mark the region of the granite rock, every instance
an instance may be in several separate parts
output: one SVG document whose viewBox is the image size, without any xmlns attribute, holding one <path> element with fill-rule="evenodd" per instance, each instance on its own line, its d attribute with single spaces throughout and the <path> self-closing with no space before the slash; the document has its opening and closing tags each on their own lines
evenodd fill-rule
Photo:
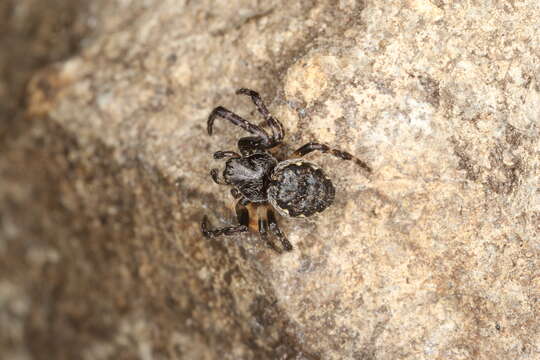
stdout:
<svg viewBox="0 0 540 360">
<path fill-rule="evenodd" d="M 415 0 L 400 2 L 348 1 L 254 2 L 248 1 L 96 1 L 91 9 L 93 27 L 70 58 L 50 65 L 35 74 L 28 88 L 26 127 L 6 148 L 0 167 L 4 185 L 0 267 L 9 270 L 0 277 L 0 312 L 22 320 L 19 338 L 34 358 L 325 359 L 534 359 L 540 357 L 540 193 L 539 118 L 540 112 L 539 5 L 534 1 L 495 3 L 488 1 L 462 2 Z M 323 167 L 336 184 L 336 203 L 322 214 L 308 219 L 279 219 L 295 250 L 279 256 L 266 248 L 255 233 L 208 241 L 200 235 L 200 219 L 207 214 L 215 225 L 234 222 L 229 191 L 211 181 L 208 170 L 219 165 L 210 155 L 216 150 L 232 150 L 243 131 L 223 122 L 216 123 L 214 137 L 205 134 L 205 121 L 212 108 L 221 104 L 256 122 L 259 117 L 248 100 L 233 94 L 240 86 L 258 90 L 286 129 L 285 144 L 275 151 L 281 158 L 308 141 L 320 141 L 349 152 L 368 162 L 374 171 L 368 177 L 353 164 L 315 153 L 305 157 Z"/>
</svg>

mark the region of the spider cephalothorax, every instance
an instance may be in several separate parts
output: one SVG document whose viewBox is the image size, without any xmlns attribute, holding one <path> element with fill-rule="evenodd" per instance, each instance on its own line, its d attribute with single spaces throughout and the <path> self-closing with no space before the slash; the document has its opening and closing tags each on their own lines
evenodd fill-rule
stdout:
<svg viewBox="0 0 540 360">
<path fill-rule="evenodd" d="M 280 162 L 266 150 L 281 144 L 284 136 L 283 126 L 278 120 L 272 117 L 257 92 L 247 89 L 239 89 L 236 93 L 250 96 L 258 111 L 262 114 L 271 130 L 271 135 L 260 126 L 254 125 L 232 112 L 221 106 L 214 109 L 209 116 L 207 124 L 208 135 L 212 135 L 214 120 L 219 117 L 223 118 L 251 133 L 253 136 L 241 138 L 238 142 L 239 153 L 232 151 L 217 151 L 214 155 L 215 159 L 228 159 L 221 177 L 217 169 L 211 169 L 211 177 L 216 183 L 232 186 L 231 193 L 236 200 L 236 212 L 239 225 L 209 230 L 206 215 L 203 219 L 201 226 L 203 234 L 207 237 L 214 237 L 248 231 L 249 227 L 256 228 L 267 245 L 276 251 L 281 252 L 270 239 L 268 233 L 274 234 L 280 241 L 284 249 L 288 251 L 292 250 L 292 246 L 278 226 L 273 209 L 277 210 L 281 215 L 291 217 L 307 217 L 325 210 L 334 200 L 335 190 L 331 181 L 317 165 L 301 159 L 302 156 L 316 150 L 333 155 L 343 160 L 352 160 L 369 173 L 371 169 L 366 163 L 346 152 L 330 148 L 326 145 L 312 142 L 306 144 L 294 152 L 291 159 Z"/>
</svg>

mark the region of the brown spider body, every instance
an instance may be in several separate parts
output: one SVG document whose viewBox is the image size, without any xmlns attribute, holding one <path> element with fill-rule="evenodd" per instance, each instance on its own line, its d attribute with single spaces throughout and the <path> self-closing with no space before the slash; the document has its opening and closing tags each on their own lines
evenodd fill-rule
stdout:
<svg viewBox="0 0 540 360">
<path fill-rule="evenodd" d="M 280 229 L 273 210 L 277 210 L 281 215 L 291 217 L 308 217 L 323 211 L 332 204 L 335 196 L 335 190 L 331 181 L 317 165 L 303 160 L 299 158 L 313 151 L 321 151 L 345 160 L 353 160 L 367 172 L 371 172 L 369 166 L 362 161 L 345 152 L 330 148 L 326 145 L 310 142 L 301 147 L 292 154 L 293 159 L 278 162 L 268 151 L 282 142 L 284 135 L 283 126 L 279 121 L 271 116 L 257 92 L 247 89 L 240 89 L 236 93 L 250 96 L 259 111 L 264 117 L 271 129 L 271 136 L 259 126 L 253 124 L 221 106 L 214 109 L 209 116 L 207 125 L 208 135 L 212 134 L 214 120 L 219 117 L 223 118 L 251 133 L 253 136 L 241 138 L 238 142 L 239 153 L 232 151 L 217 151 L 214 155 L 215 160 L 227 158 L 221 178 L 217 169 L 212 169 L 211 176 L 217 184 L 232 186 L 231 193 L 237 200 L 235 209 L 239 225 L 210 230 L 206 216 L 202 220 L 201 228 L 204 235 L 211 238 L 223 235 L 230 235 L 241 232 L 246 232 L 250 228 L 257 231 L 270 248 L 276 251 L 281 252 L 270 239 L 269 232 L 280 240 L 284 249 L 288 251 L 292 250 L 292 246 Z"/>
</svg>

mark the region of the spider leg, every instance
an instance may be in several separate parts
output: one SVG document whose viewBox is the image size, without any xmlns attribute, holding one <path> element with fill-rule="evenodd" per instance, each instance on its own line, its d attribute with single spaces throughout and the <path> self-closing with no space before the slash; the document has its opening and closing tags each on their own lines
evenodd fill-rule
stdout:
<svg viewBox="0 0 540 360">
<path fill-rule="evenodd" d="M 254 135 L 261 138 L 266 143 L 270 143 L 270 138 L 264 129 L 258 126 L 252 124 L 238 115 L 223 107 L 219 106 L 214 109 L 210 114 L 207 121 L 207 130 L 209 135 L 212 135 L 213 131 L 213 124 L 216 118 L 220 117 L 228 120 L 235 125 L 240 127 L 245 130 Z"/>
<path fill-rule="evenodd" d="M 274 243 L 270 240 L 268 232 L 269 228 L 268 220 L 266 214 L 263 215 L 265 216 L 261 216 L 260 212 L 258 212 L 258 230 L 261 238 L 267 245 L 267 246 L 273 250 L 278 253 L 281 253 L 282 251 L 276 247 Z M 264 207 L 259 207 L 258 210 L 263 208 Z"/>
<path fill-rule="evenodd" d="M 283 126 L 280 121 L 276 119 L 271 115 L 259 94 L 255 91 L 246 88 L 242 88 L 238 90 L 237 89 L 236 94 L 240 94 L 249 96 L 253 102 L 256 107 L 258 111 L 265 119 L 272 130 L 272 142 L 276 145 L 283 140 L 284 136 L 284 131 Z"/>
<path fill-rule="evenodd" d="M 215 168 L 210 170 L 210 174 L 214 182 L 219 185 L 230 185 L 230 183 L 223 178 L 223 177 L 219 175 L 219 170 Z M 222 159 L 227 157 L 234 158 L 238 158 L 242 157 L 237 153 L 232 151 L 218 151 L 214 153 L 214 159 Z"/>
<path fill-rule="evenodd" d="M 276 220 L 273 210 L 269 209 L 267 211 L 267 216 L 269 225 L 269 229 L 276 235 L 282 244 L 284 249 L 287 251 L 292 251 L 293 247 L 286 237 L 281 231 Z"/>
<path fill-rule="evenodd" d="M 208 218 L 204 215 L 201 225 L 201 230 L 204 236 L 208 238 L 213 238 L 222 235 L 227 235 L 227 236 L 242 232 L 248 232 L 248 227 L 242 224 L 233 226 L 210 230 L 209 228 Z"/>
<path fill-rule="evenodd" d="M 230 191 L 230 192 L 234 199 L 239 199 L 243 196 L 242 195 L 236 188 L 232 188 Z"/>
<path fill-rule="evenodd" d="M 234 199 L 239 200 L 239 202 L 238 203 L 243 206 L 245 206 L 249 204 L 250 203 L 249 200 L 244 197 L 243 196 L 240 192 L 240 191 L 235 188 L 231 188 L 230 192 Z M 238 204 L 237 205 L 238 207 Z"/>
<path fill-rule="evenodd" d="M 214 153 L 213 157 L 217 160 L 229 157 L 230 158 L 239 158 L 242 156 L 237 153 L 233 151 L 218 151 Z"/>
<path fill-rule="evenodd" d="M 238 147 L 240 152 L 243 156 L 247 156 L 257 151 L 262 151 L 270 147 L 265 143 L 264 139 L 257 137 L 244 137 L 238 140 Z"/>
<path fill-rule="evenodd" d="M 260 206 L 256 208 L 256 212 L 258 219 L 258 227 L 259 233 L 264 242 L 273 250 L 281 254 L 281 252 L 269 238 L 268 233 L 268 221 L 265 216 L 261 216 L 260 210 L 264 210 L 265 207 Z M 246 202 L 241 199 L 236 203 L 235 209 L 238 221 L 242 226 L 249 227 L 250 219 L 250 214 L 248 209 L 246 206 Z"/>
<path fill-rule="evenodd" d="M 238 222 L 242 225 L 246 227 L 249 227 L 250 218 L 248 209 L 247 208 L 241 198 L 235 205 L 235 210 Z"/>
<path fill-rule="evenodd" d="M 215 168 L 213 168 L 212 170 L 211 168 L 210 174 L 214 182 L 219 185 L 230 185 L 224 178 L 219 175 L 219 170 Z"/>
<path fill-rule="evenodd" d="M 311 142 L 304 145 L 295 151 L 292 155 L 292 157 L 300 157 L 314 151 L 320 151 L 324 153 L 328 153 L 338 158 L 345 160 L 351 160 L 355 162 L 359 166 L 369 173 L 373 170 L 363 161 L 346 152 L 328 147 L 327 145 L 318 143 Z"/>
</svg>

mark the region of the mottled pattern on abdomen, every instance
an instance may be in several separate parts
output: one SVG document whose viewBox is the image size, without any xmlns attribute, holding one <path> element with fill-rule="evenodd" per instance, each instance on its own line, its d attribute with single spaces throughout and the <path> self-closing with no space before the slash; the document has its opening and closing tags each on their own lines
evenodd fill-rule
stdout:
<svg viewBox="0 0 540 360">
<path fill-rule="evenodd" d="M 335 194 L 335 190 L 331 181 L 327 178 L 322 170 L 314 164 L 297 159 L 293 159 L 279 163 L 276 167 L 273 172 L 268 190 L 268 198 L 271 203 L 282 215 L 294 217 L 310 216 L 324 210 L 333 202 Z"/>
</svg>

